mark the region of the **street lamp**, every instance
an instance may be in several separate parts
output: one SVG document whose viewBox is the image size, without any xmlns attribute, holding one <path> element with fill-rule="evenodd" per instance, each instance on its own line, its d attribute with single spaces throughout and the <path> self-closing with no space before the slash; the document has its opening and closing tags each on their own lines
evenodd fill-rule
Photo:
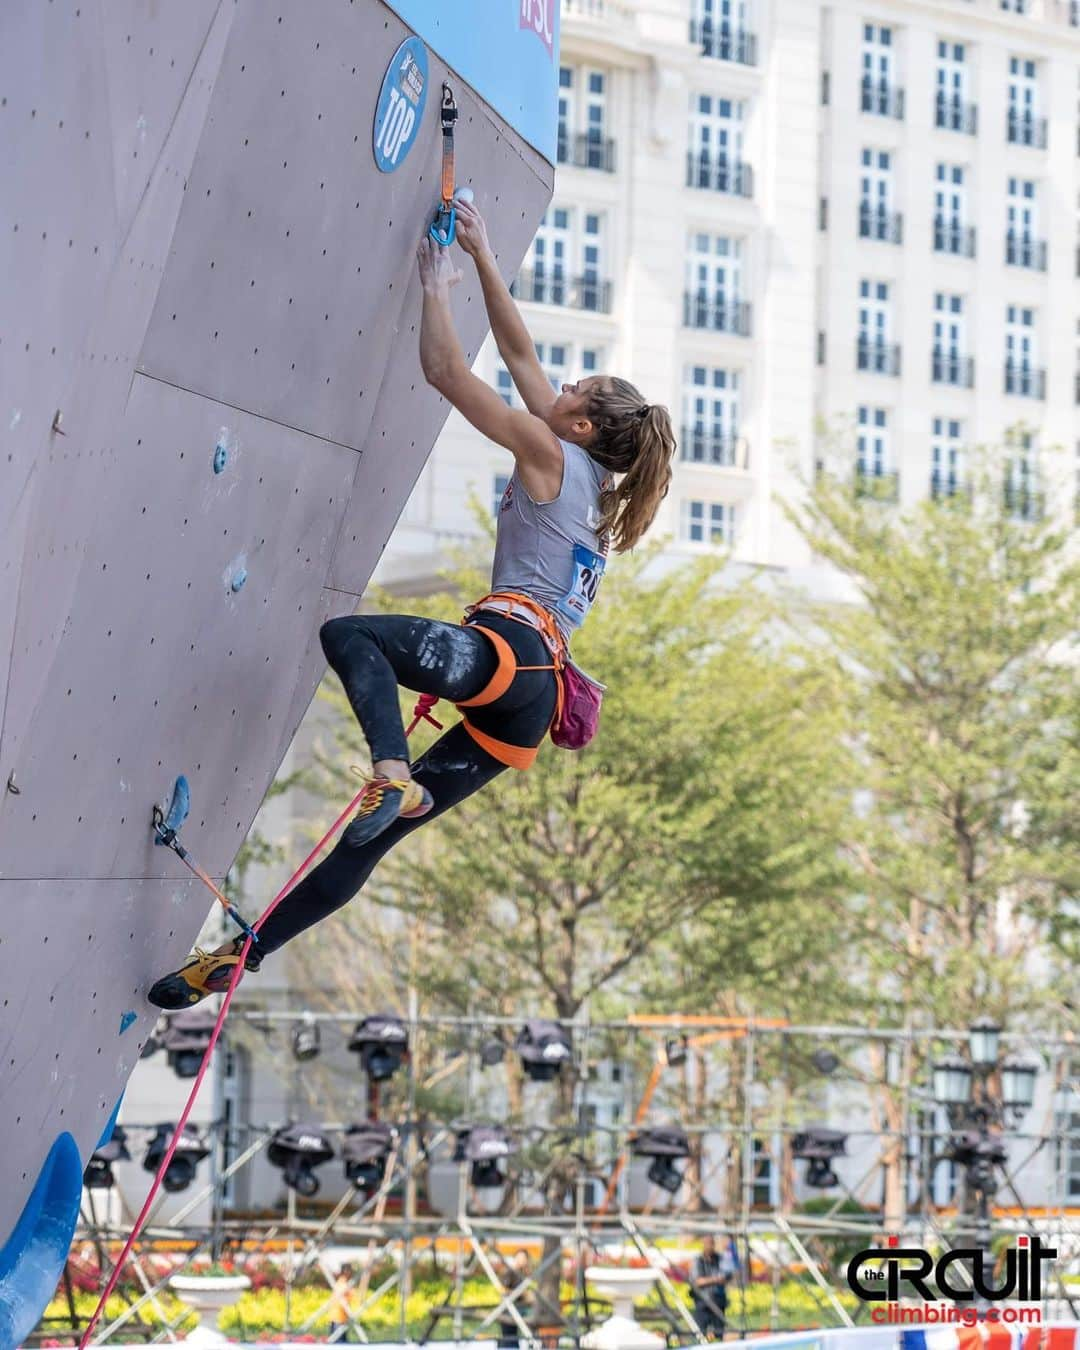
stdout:
<svg viewBox="0 0 1080 1350">
<path fill-rule="evenodd" d="M 1021 1115 L 1033 1105 L 1037 1069 L 1034 1065 L 1011 1058 L 1003 1063 L 1000 1074 L 1002 1103 L 1008 1109 Z"/>
<path fill-rule="evenodd" d="M 963 1059 L 955 1055 L 944 1057 L 933 1066 L 933 1095 L 938 1102 L 949 1108 L 965 1107 L 971 1101 L 973 1072 L 971 1066 Z"/>
<path fill-rule="evenodd" d="M 994 1020 L 988 1017 L 980 1017 L 969 1027 L 969 1045 L 972 1065 L 978 1069 L 992 1069 L 997 1065 L 1000 1041 L 1001 1029 Z"/>
</svg>

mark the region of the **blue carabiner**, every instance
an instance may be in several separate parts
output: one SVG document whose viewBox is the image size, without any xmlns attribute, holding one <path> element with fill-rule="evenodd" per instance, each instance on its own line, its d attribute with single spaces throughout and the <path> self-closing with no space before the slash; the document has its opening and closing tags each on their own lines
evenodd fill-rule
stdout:
<svg viewBox="0 0 1080 1350">
<path fill-rule="evenodd" d="M 448 247 L 454 243 L 456 235 L 456 211 L 452 204 L 450 208 L 441 205 L 434 221 L 429 229 L 429 236 L 439 245 Z"/>
</svg>

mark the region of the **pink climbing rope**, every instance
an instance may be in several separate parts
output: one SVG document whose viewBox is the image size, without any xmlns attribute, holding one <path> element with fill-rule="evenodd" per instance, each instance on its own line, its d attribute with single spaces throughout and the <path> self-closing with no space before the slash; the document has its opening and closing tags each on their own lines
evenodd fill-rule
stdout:
<svg viewBox="0 0 1080 1350">
<path fill-rule="evenodd" d="M 79 1343 L 79 1350 L 85 1350 L 118 1281 L 123 1267 L 137 1239 L 180 1140 L 204 1078 L 251 946 L 251 937 L 247 936 L 226 992 L 197 1076 L 145 1201 L 136 1219 L 131 1233 L 115 1266 L 88 1326 Z M 363 788 L 341 814 L 269 905 L 253 926 L 256 933 L 291 890 L 336 831 L 356 808 L 363 793 Z"/>
<path fill-rule="evenodd" d="M 85 1350 L 100 1319 L 108 1299 L 114 1290 L 123 1267 L 146 1220 L 152 1204 L 179 1143 L 207 1070 L 253 940 L 248 934 L 242 947 L 191 1092 L 173 1132 L 172 1138 L 160 1164 L 146 1199 L 87 1328 L 79 1342 L 79 1350 Z M 349 804 L 274 898 L 252 927 L 256 933 L 298 881 L 329 840 L 357 806 L 366 789 L 366 784 Z M 422 719 L 441 731 L 442 725 L 431 714 L 431 710 L 439 700 L 437 696 L 422 693 L 415 706 L 413 720 L 406 732 L 408 738 Z"/>
</svg>

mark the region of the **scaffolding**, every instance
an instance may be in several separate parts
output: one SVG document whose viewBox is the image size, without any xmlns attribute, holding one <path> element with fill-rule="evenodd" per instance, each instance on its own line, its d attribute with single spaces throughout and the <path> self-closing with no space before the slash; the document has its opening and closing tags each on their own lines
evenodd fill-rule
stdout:
<svg viewBox="0 0 1080 1350">
<path fill-rule="evenodd" d="M 577 1346 L 611 1311 L 590 1289 L 590 1266 L 627 1263 L 655 1270 L 655 1293 L 637 1315 L 677 1346 L 706 1340 L 687 1292 L 687 1267 L 704 1235 L 720 1238 L 729 1254 L 732 1331 L 869 1325 L 869 1306 L 855 1298 L 845 1276 L 847 1256 L 891 1236 L 939 1252 L 970 1244 L 976 1225 L 962 1176 L 951 1201 L 934 1200 L 937 1169 L 949 1166 L 932 1100 L 920 1083 L 930 1056 L 965 1039 L 967 1032 L 943 1028 L 870 1029 L 847 1026 L 800 1026 L 730 1017 L 650 1017 L 565 1023 L 574 1050 L 563 1118 L 508 1121 L 521 1147 L 495 1208 L 480 1202 L 467 1160 L 456 1162 L 454 1201 L 435 1213 L 421 1201 L 432 1160 L 447 1160 L 460 1127 L 482 1121 L 472 1069 L 483 1041 L 521 1026 L 520 1018 L 419 1016 L 414 999 L 406 1024 L 412 1046 L 422 1034 L 443 1052 L 443 1066 L 422 1081 L 462 1074 L 466 1109 L 453 1119 L 434 1120 L 416 1107 L 421 1075 L 416 1055 L 401 1065 L 393 1137 L 380 1181 L 371 1191 L 350 1187 L 326 1212 L 315 1214 L 288 1188 L 281 1212 L 254 1216 L 232 1213 L 224 1204 L 226 1183 L 263 1155 L 281 1122 L 212 1121 L 210 1177 L 165 1224 L 151 1216 L 132 1254 L 124 1311 L 103 1320 L 93 1343 L 115 1343 L 139 1327 L 156 1344 L 183 1339 L 162 1301 L 170 1278 L 207 1258 L 232 1258 L 239 1269 L 271 1256 L 282 1271 L 287 1333 L 308 1335 L 342 1295 L 341 1254 L 355 1270 L 347 1282 L 346 1317 L 360 1342 L 500 1337 L 507 1345 Z M 1080 1156 L 1080 1086 L 1071 1039 L 1045 1031 L 1003 1035 L 1010 1049 L 1040 1056 L 1054 1086 L 1048 1107 L 1007 1134 L 1017 1164 L 997 1166 L 990 1239 L 1033 1233 L 1059 1252 L 1043 1294 L 1045 1318 L 1080 1315 L 1063 1274 L 1080 1256 L 1080 1208 L 1068 1206 L 1069 1163 Z M 862 1114 L 848 1106 L 846 1138 L 860 1148 L 859 1176 L 840 1165 L 829 1195 L 811 1204 L 795 1183 L 793 1147 L 826 1083 L 865 1098 Z M 648 1125 L 674 1120 L 688 1139 L 686 1172 L 676 1194 L 645 1184 L 631 1166 L 635 1140 Z M 634 1114 L 606 1125 L 595 1119 L 591 1070 L 599 1058 L 632 1062 L 647 1076 Z M 93 1251 L 104 1282 L 133 1216 L 101 1208 L 88 1190 L 72 1252 Z M 297 1024 L 352 1025 L 357 1014 L 237 1010 L 232 1020 L 290 1034 Z M 42 1324 L 27 1345 L 80 1328 L 68 1265 L 60 1292 L 69 1313 Z M 417 1278 L 438 1269 L 446 1292 L 419 1323 L 409 1308 Z M 1052 1203 L 1025 1202 L 1033 1166 L 1048 1157 Z M 721 1103 L 701 1089 L 709 1057 L 722 1056 Z M 315 1283 L 326 1295 L 299 1315 L 295 1290 Z M 523 1248 L 531 1254 L 528 1270 L 513 1267 L 508 1255 Z M 209 1202 L 211 1221 L 193 1226 L 192 1217 Z M 351 1123 L 333 1120 L 320 1126 L 331 1135 Z M 792 1291 L 798 1292 L 802 1313 L 792 1319 Z"/>
</svg>

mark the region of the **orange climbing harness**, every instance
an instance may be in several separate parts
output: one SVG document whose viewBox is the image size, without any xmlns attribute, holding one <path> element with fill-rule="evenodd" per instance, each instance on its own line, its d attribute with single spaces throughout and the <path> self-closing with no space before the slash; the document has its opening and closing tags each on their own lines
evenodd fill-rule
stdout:
<svg viewBox="0 0 1080 1350">
<path fill-rule="evenodd" d="M 522 747 L 503 742 L 482 731 L 470 722 L 466 709 L 490 705 L 505 694 L 519 671 L 552 670 L 556 675 L 557 694 L 552 723 L 558 725 L 562 716 L 564 701 L 563 672 L 568 658 L 566 641 L 549 611 L 528 595 L 515 592 L 493 592 L 468 607 L 462 623 L 479 630 L 493 643 L 498 660 L 497 668 L 488 684 L 476 695 L 455 705 L 462 713 L 464 727 L 471 738 L 498 761 L 518 770 L 528 769 L 536 759 L 539 747 Z M 552 656 L 552 663 L 540 665 L 520 665 L 511 646 L 503 636 L 479 622 L 469 622 L 473 616 L 486 610 L 528 624 L 538 632 Z"/>
</svg>

